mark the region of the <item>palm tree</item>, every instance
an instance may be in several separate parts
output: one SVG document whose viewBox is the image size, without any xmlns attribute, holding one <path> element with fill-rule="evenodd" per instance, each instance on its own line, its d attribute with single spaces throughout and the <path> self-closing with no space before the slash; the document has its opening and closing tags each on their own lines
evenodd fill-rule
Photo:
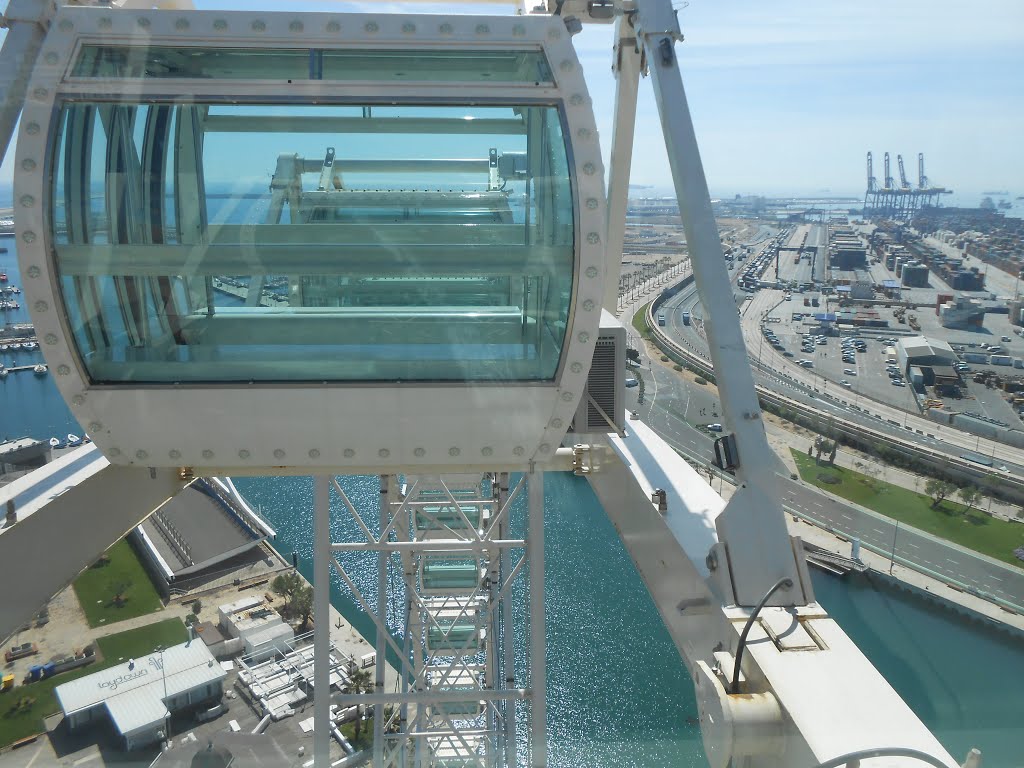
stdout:
<svg viewBox="0 0 1024 768">
<path fill-rule="evenodd" d="M 346 692 L 350 694 L 358 696 L 363 694 L 372 692 L 374 685 L 369 671 L 364 669 L 356 669 L 349 677 L 346 687 Z M 354 731 L 355 735 L 355 739 L 358 739 L 361 732 L 361 727 L 362 717 L 361 706 L 357 700 L 356 711 L 356 719 Z"/>
</svg>

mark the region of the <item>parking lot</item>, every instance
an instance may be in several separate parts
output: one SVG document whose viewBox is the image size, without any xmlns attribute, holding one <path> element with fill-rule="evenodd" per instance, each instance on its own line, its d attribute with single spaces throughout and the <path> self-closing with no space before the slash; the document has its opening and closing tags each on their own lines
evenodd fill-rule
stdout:
<svg viewBox="0 0 1024 768">
<path fill-rule="evenodd" d="M 825 378 L 821 385 L 825 391 L 839 397 L 839 389 L 849 393 L 848 401 L 857 405 L 860 397 L 865 396 L 913 411 L 917 410 L 916 402 L 909 385 L 895 386 L 887 371 L 888 366 L 886 348 L 879 337 L 862 332 L 845 337 L 817 335 L 817 322 L 805 320 L 795 321 L 791 319 L 792 313 L 784 314 L 785 302 L 769 318 L 778 318 L 779 322 L 765 324 L 766 332 L 773 334 L 778 340 L 781 352 L 794 364 L 805 361 L 804 367 Z M 848 342 L 848 351 L 844 354 L 844 338 L 860 340 L 859 344 Z M 772 340 L 767 336 L 765 344 Z"/>
</svg>

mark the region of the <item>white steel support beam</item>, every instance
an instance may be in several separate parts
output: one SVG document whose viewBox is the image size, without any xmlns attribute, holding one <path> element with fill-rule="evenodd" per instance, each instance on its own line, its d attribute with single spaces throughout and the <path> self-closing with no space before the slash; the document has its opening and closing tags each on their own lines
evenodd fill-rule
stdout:
<svg viewBox="0 0 1024 768">
<path fill-rule="evenodd" d="M 770 605 L 803 605 L 814 599 L 807 586 L 801 584 L 777 489 L 779 461 L 769 447 L 722 249 L 674 46 L 681 35 L 671 0 L 639 0 L 637 32 L 645 48 L 694 275 L 703 306 L 708 314 L 707 337 L 720 392 L 724 423 L 735 437 L 739 462 L 736 472 L 739 487 L 717 522 L 719 538 L 727 547 L 727 565 L 738 605 L 754 606 L 780 578 L 790 578 L 794 587 L 775 592 Z"/>
<path fill-rule="evenodd" d="M 184 479 L 178 470 L 112 466 L 92 444 L 69 452 L 46 465 L 17 479 L 0 489 L 0 584 L 18 586 L 5 591 L 0 619 L 0 639 L 7 638 L 32 618 L 46 602 L 69 583 L 107 549 L 176 495 L 192 478 Z M 40 556 L 40 548 L 45 546 L 45 556 Z"/>
<path fill-rule="evenodd" d="M 398 479 L 388 475 L 380 475 L 380 503 L 379 522 L 380 538 L 383 542 L 388 538 L 392 513 L 390 505 L 392 482 Z M 382 549 L 378 554 L 378 613 L 386 626 L 387 620 L 388 592 L 388 571 L 390 552 Z M 375 765 L 383 765 L 384 704 L 378 703 L 374 710 L 374 736 L 373 759 Z M 375 691 L 379 695 L 385 692 L 385 672 L 386 644 L 382 633 L 378 631 L 376 644 Z"/>
<path fill-rule="evenodd" d="M 330 716 L 330 622 L 329 618 L 331 562 L 330 541 L 330 478 L 326 476 L 315 476 L 313 513 L 314 519 L 314 556 L 313 560 L 314 620 L 314 768 L 329 768 L 331 727 Z"/>
<path fill-rule="evenodd" d="M 766 607 L 752 626 L 743 655 L 740 690 L 730 689 L 739 639 L 752 610 L 728 606 L 730 601 L 719 593 L 714 571 L 705 554 L 715 541 L 715 523 L 723 508 L 723 501 L 697 472 L 648 426 L 636 420 L 626 438 L 609 438 L 618 460 L 609 459 L 587 477 L 637 567 L 669 633 L 694 679 L 706 755 L 712 767 L 774 768 L 819 765 L 838 756 L 882 746 L 908 747 L 936 757 L 938 764 L 952 768 L 952 760 L 928 730 L 825 611 L 815 603 L 797 608 Z M 667 511 L 650 500 L 655 487 L 667 491 Z M 916 768 L 923 763 L 907 758 L 884 763 L 892 768 Z M 769 635 L 769 626 L 782 647 Z"/>
<path fill-rule="evenodd" d="M 503 645 L 503 656 L 501 667 L 504 681 L 494 681 L 495 685 L 502 685 L 507 688 L 515 687 L 515 670 L 514 639 L 512 628 L 514 624 L 513 604 L 510 593 L 501 603 L 501 622 L 504 630 Z M 515 768 L 517 755 L 516 707 L 515 702 L 509 702 L 504 706 L 505 748 L 505 760 L 508 768 Z M 498 484 L 497 495 L 497 507 L 500 518 L 497 522 L 496 536 L 503 538 L 508 530 L 508 515 L 505 511 L 510 501 L 509 472 L 498 473 L 494 481 Z M 499 556 L 500 562 L 501 578 L 510 581 L 511 553 L 509 549 L 502 549 Z M 521 487 L 521 483 L 517 487 L 516 492 Z"/>
<path fill-rule="evenodd" d="M 356 542 L 333 543 L 330 548 L 335 552 L 359 551 L 405 552 L 412 551 L 419 553 L 455 553 L 470 552 L 487 554 L 488 550 L 521 548 L 526 545 L 527 541 L 515 539 L 474 540 L 454 539 L 432 539 L 423 541 L 397 541 L 368 543 Z"/>
<path fill-rule="evenodd" d="M 5 156 L 25 99 L 28 83 L 46 33 L 46 28 L 54 12 L 55 4 L 52 0 L 10 0 L 2 19 L 2 26 L 7 27 L 7 35 L 0 50 L 0 163 Z"/>
<path fill-rule="evenodd" d="M 544 472 L 535 468 L 528 475 L 528 539 L 527 550 L 530 561 L 530 630 L 531 650 L 530 655 L 531 677 L 531 768 L 546 768 L 547 749 L 546 708 L 546 637 L 544 591 L 545 572 L 544 561 Z"/>
<path fill-rule="evenodd" d="M 634 139 L 638 86 L 641 67 L 641 55 L 634 31 L 627 16 L 620 16 L 616 22 L 616 41 L 614 46 L 612 71 L 616 78 L 615 106 L 608 188 L 608 223 L 606 236 L 607 256 L 607 271 L 605 279 L 604 308 L 614 314 L 617 308 L 619 283 L 628 204 L 629 183 Z"/>
</svg>

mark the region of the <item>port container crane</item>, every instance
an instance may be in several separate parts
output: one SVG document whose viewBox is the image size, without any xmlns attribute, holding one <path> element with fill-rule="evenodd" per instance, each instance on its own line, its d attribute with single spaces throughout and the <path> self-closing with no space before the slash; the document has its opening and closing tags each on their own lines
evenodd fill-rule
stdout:
<svg viewBox="0 0 1024 768">
<path fill-rule="evenodd" d="M 900 178 L 900 186 L 902 190 L 908 190 L 911 188 L 907 178 L 903 159 L 901 154 L 897 154 L 897 159 Z"/>
</svg>

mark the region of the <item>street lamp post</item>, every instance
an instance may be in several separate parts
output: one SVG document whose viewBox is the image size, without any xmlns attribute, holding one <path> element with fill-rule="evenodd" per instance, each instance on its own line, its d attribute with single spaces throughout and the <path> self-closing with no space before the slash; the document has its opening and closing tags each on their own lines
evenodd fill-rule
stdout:
<svg viewBox="0 0 1024 768">
<path fill-rule="evenodd" d="M 162 677 L 163 689 L 163 702 L 165 707 L 164 724 L 164 739 L 165 743 L 169 743 L 170 735 L 169 727 L 170 715 L 169 709 L 167 705 L 166 671 L 163 656 L 164 646 L 158 646 L 157 650 L 160 656 L 160 668 Z"/>
<path fill-rule="evenodd" d="M 896 543 L 900 522 L 901 521 L 897 520 L 895 526 L 892 546 L 891 550 L 890 565 L 889 574 L 892 575 L 893 571 Z"/>
</svg>

